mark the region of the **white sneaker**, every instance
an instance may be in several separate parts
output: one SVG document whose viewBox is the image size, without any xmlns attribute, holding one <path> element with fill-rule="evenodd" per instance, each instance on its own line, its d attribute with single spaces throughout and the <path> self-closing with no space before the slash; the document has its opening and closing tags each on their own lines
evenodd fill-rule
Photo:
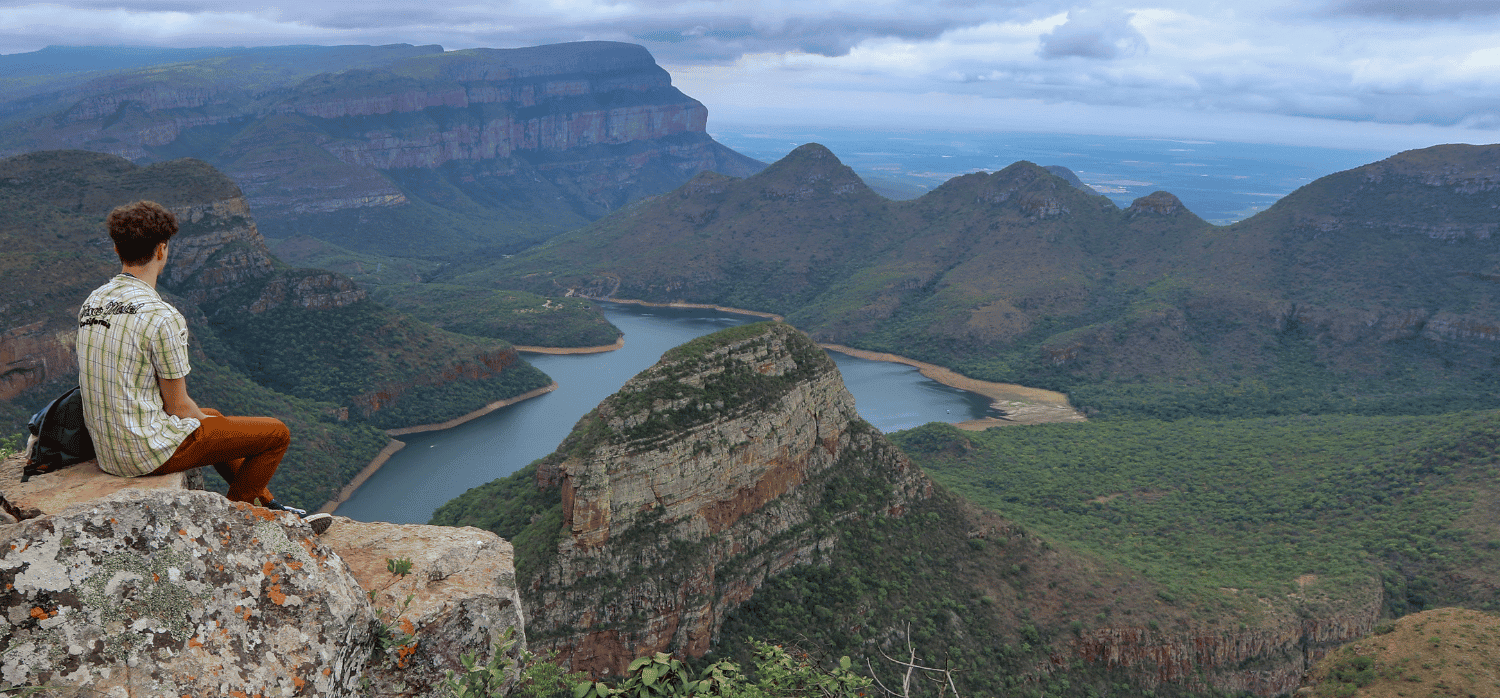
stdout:
<svg viewBox="0 0 1500 698">
<path fill-rule="evenodd" d="M 315 534 L 321 535 L 327 531 L 331 526 L 333 522 L 332 515 L 327 513 L 317 513 L 302 518 L 302 520 L 310 526 Z"/>
</svg>

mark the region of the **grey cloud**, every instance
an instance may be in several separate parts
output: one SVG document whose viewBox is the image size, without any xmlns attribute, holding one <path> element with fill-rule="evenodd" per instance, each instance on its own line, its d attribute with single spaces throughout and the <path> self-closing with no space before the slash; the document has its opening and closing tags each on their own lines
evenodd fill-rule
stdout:
<svg viewBox="0 0 1500 698">
<path fill-rule="evenodd" d="M 1058 0 L 921 0 L 895 5 L 873 3 L 852 13 L 828 11 L 815 2 L 802 5 L 767 5 L 730 0 L 634 0 L 632 14 L 608 20 L 581 17 L 566 11 L 538 12 L 538 7 L 508 0 L 478 4 L 449 0 L 414 5 L 406 0 L 365 0 L 353 12 L 347 3 L 323 0 L 248 6 L 232 0 L 52 0 L 66 4 L 58 12 L 60 19 L 81 11 L 122 10 L 130 12 L 247 13 L 295 25 L 303 36 L 325 29 L 336 43 L 399 40 L 421 43 L 437 42 L 451 48 L 484 45 L 509 47 L 561 41 L 608 39 L 639 42 L 669 61 L 729 62 L 747 53 L 800 51 L 829 56 L 845 55 L 862 41 L 874 38 L 894 38 L 917 41 L 934 38 L 949 30 L 1000 20 L 1027 20 L 1055 13 Z M 154 43 L 181 45 L 194 41 L 189 37 L 166 37 Z M 235 43 L 263 44 L 262 37 L 244 36 Z M 22 37 L 0 37 L 13 44 Z M 86 39 L 92 43 L 101 43 L 97 36 Z"/>
<path fill-rule="evenodd" d="M 577 34 L 595 37 L 610 33 L 644 45 L 660 60 L 667 62 L 701 61 L 712 62 L 732 61 L 747 53 L 763 53 L 796 51 L 827 56 L 843 56 L 864 40 L 875 38 L 894 38 L 917 41 L 934 39 L 946 31 L 964 24 L 934 19 L 917 19 L 825 16 L 788 18 L 769 26 L 750 17 L 719 18 L 706 22 L 661 21 L 651 19 L 572 27 Z"/>
<path fill-rule="evenodd" d="M 1070 11 L 1068 21 L 1050 33 L 1041 36 L 1038 55 L 1048 59 L 1071 57 L 1098 59 L 1113 59 L 1125 55 L 1144 53 L 1147 47 L 1146 39 L 1130 24 L 1131 14 L 1123 12 Z"/>
<path fill-rule="evenodd" d="M 1384 18 L 1409 21 L 1449 20 L 1500 15 L 1500 0 L 1344 0 L 1328 7 L 1328 14 Z"/>
</svg>

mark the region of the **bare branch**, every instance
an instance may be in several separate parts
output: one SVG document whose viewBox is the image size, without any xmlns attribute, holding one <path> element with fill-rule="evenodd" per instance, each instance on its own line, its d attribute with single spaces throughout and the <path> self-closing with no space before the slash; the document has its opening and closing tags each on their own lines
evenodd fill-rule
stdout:
<svg viewBox="0 0 1500 698">
<path fill-rule="evenodd" d="M 903 680 L 901 694 L 893 691 L 884 685 L 877 676 L 872 663 L 866 658 L 867 666 L 878 687 L 888 695 L 897 698 L 911 698 L 911 680 L 915 672 L 921 671 L 920 677 L 938 684 L 938 698 L 944 698 L 948 691 L 952 691 L 952 698 L 960 698 L 953 676 L 953 670 L 925 666 L 917 663 L 915 649 L 910 637 L 910 627 L 908 622 L 905 631 L 909 657 L 906 661 L 895 659 L 884 652 L 879 646 L 874 649 L 888 662 L 906 668 Z M 927 674 L 942 674 L 941 678 Z"/>
<path fill-rule="evenodd" d="M 882 691 L 891 696 L 895 696 L 898 698 L 905 698 L 886 687 L 880 680 L 868 658 L 866 660 L 871 676 Z"/>
</svg>

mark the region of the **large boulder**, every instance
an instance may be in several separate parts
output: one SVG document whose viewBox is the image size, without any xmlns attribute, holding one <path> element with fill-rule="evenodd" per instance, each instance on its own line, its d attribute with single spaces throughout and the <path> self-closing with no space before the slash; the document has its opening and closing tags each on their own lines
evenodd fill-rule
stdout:
<svg viewBox="0 0 1500 698">
<path fill-rule="evenodd" d="M 463 672 L 459 658 L 469 653 L 486 663 L 508 628 L 516 629 L 515 649 L 525 647 L 521 600 L 517 589 L 511 544 L 493 533 L 475 528 L 359 522 L 338 516 L 321 542 L 339 554 L 359 584 L 370 594 L 387 637 L 382 658 L 372 663 L 367 675 L 375 695 L 432 695 L 448 671 Z M 392 573 L 388 560 L 410 561 L 409 573 L 402 575 Z"/>
<path fill-rule="evenodd" d="M 8 686 L 47 685 L 64 689 L 58 695 L 161 696 L 347 696 L 355 693 L 373 650 L 375 614 L 365 593 L 342 560 L 295 516 L 234 502 L 210 492 L 129 489 L 0 528 L 0 676 Z"/>
</svg>

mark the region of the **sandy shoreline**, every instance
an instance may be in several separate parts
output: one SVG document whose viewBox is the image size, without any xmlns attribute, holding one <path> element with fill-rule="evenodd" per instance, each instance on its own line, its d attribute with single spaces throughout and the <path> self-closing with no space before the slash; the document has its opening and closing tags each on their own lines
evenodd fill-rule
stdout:
<svg viewBox="0 0 1500 698">
<path fill-rule="evenodd" d="M 989 382 L 968 377 L 944 367 L 888 353 L 868 351 L 835 344 L 822 343 L 819 347 L 862 359 L 903 364 L 917 368 L 922 375 L 941 384 L 982 395 L 990 399 L 993 407 L 1006 413 L 1006 419 L 988 418 L 957 423 L 957 427 L 968 430 L 981 430 L 995 426 L 1081 421 L 1086 419 L 1069 404 L 1066 395 L 1058 392 L 1013 384 Z"/>
<path fill-rule="evenodd" d="M 820 343 L 820 347 L 862 359 L 903 364 L 918 368 L 922 375 L 941 384 L 982 395 L 990 399 L 993 407 L 1006 413 L 1006 418 L 984 418 L 954 424 L 961 429 L 978 431 L 997 426 L 1082 421 L 1086 418 L 1069 404 L 1066 395 L 1057 392 L 1014 384 L 998 383 L 970 378 L 944 367 L 888 353 L 868 351 L 830 343 Z M 602 298 L 589 297 L 589 300 L 654 307 L 705 309 L 764 318 L 784 323 L 784 318 L 778 314 L 715 305 L 682 302 L 656 303 L 630 299 Z"/>
<path fill-rule="evenodd" d="M 341 489 L 334 499 L 327 502 L 316 513 L 334 513 L 338 506 L 345 501 L 394 454 L 406 446 L 405 442 L 392 439 L 360 473 Z"/>
<path fill-rule="evenodd" d="M 819 343 L 820 347 L 862 359 L 903 364 L 918 368 L 922 375 L 941 384 L 982 395 L 990 399 L 992 407 L 1005 413 L 1006 418 L 986 418 L 955 423 L 961 429 L 979 431 L 996 426 L 1084 421 L 1085 417 L 1074 409 L 1063 393 L 1013 384 L 990 382 L 971 378 L 944 367 L 888 353 L 868 351 L 830 343 Z M 656 303 L 630 299 L 602 298 L 589 297 L 590 300 L 653 307 L 705 309 L 764 318 L 784 323 L 784 318 L 778 314 L 715 305 L 682 302 Z"/>
<path fill-rule="evenodd" d="M 388 430 L 386 434 L 392 437 L 448 429 L 488 414 L 498 409 L 554 391 L 559 387 L 555 381 L 549 385 L 514 397 L 490 403 L 482 408 L 445 422 Z M 366 481 L 384 465 L 392 455 L 403 448 L 407 444 L 394 438 L 346 486 L 341 489 L 334 499 L 327 502 L 319 509 L 319 513 L 333 513 L 340 504 L 344 502 Z"/>
<path fill-rule="evenodd" d="M 624 337 L 620 336 L 613 344 L 585 347 L 548 347 L 513 345 L 517 352 L 555 355 L 593 354 L 617 350 L 624 347 Z"/>
<path fill-rule="evenodd" d="M 759 317 L 784 323 L 784 318 L 778 314 L 715 305 L 681 302 L 659 303 L 628 299 L 604 298 L 588 297 L 584 298 L 598 302 L 638 305 L 642 306 L 687 309 L 706 309 L 729 313 Z"/>
<path fill-rule="evenodd" d="M 550 385 L 530 391 L 526 393 L 502 400 L 490 403 L 482 408 L 445 422 L 387 430 L 389 436 L 396 437 L 410 434 L 449 429 L 490 413 L 498 409 L 512 405 L 553 391 L 558 388 L 558 384 L 554 381 Z"/>
</svg>

